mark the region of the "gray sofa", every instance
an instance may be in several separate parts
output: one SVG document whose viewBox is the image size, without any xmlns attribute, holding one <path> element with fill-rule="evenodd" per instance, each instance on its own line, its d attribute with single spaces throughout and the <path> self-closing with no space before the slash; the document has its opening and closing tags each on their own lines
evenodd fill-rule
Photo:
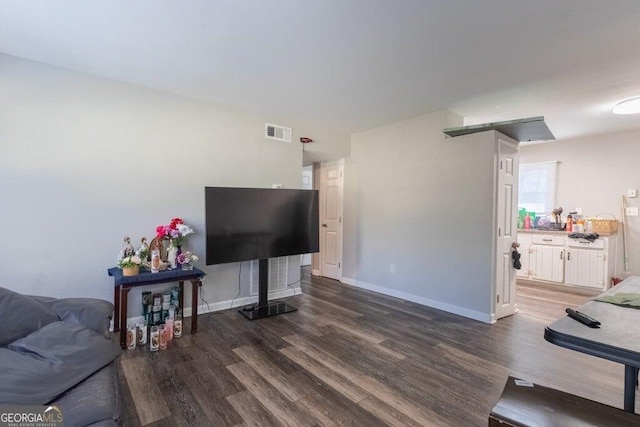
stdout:
<svg viewBox="0 0 640 427">
<path fill-rule="evenodd" d="M 58 299 L 47 297 L 27 296 L 0 287 L 0 369 L 3 373 L 0 383 L 0 405 L 55 405 L 61 410 L 65 426 L 102 426 L 119 425 L 120 413 L 120 399 L 115 362 L 121 352 L 120 346 L 109 339 L 109 324 L 113 311 L 113 305 L 106 301 L 88 298 L 74 298 Z"/>
</svg>

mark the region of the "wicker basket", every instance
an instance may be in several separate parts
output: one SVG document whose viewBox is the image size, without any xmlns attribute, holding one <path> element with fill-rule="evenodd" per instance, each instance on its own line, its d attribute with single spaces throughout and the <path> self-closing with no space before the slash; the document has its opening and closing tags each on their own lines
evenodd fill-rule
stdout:
<svg viewBox="0 0 640 427">
<path fill-rule="evenodd" d="M 612 234 L 617 232 L 618 224 L 618 219 L 604 219 L 596 218 L 590 220 L 592 225 L 592 232 L 600 234 Z"/>
</svg>

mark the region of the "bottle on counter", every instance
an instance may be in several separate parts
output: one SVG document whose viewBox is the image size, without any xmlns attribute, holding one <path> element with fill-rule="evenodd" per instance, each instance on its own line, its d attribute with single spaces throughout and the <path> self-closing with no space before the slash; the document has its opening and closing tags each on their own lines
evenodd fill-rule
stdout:
<svg viewBox="0 0 640 427">
<path fill-rule="evenodd" d="M 566 227 L 566 231 L 570 233 L 573 231 L 573 219 L 571 214 L 569 214 L 568 216 L 567 214 Z"/>
<path fill-rule="evenodd" d="M 524 222 L 524 228 L 526 229 L 530 229 L 531 227 L 531 218 L 529 214 L 530 213 L 526 213 L 525 215 Z"/>
</svg>

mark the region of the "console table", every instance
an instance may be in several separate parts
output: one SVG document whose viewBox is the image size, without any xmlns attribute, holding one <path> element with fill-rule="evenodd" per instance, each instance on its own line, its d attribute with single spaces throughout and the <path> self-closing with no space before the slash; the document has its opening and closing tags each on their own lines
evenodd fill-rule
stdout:
<svg viewBox="0 0 640 427">
<path fill-rule="evenodd" d="M 205 275 L 204 272 L 196 268 L 187 271 L 179 269 L 167 270 L 156 273 L 152 273 L 148 271 L 141 271 L 139 275 L 133 276 L 123 276 L 123 271 L 119 268 L 116 267 L 108 269 L 108 275 L 114 277 L 114 332 L 120 331 L 120 344 L 123 349 L 126 348 L 126 330 L 127 314 L 128 294 L 131 289 L 135 287 L 174 282 L 178 282 L 180 290 L 179 301 L 180 309 L 184 309 L 184 281 L 190 281 L 192 285 L 192 299 L 191 332 L 193 334 L 197 333 L 197 327 L 198 293 L 199 289 L 202 285 L 202 279 Z"/>
</svg>

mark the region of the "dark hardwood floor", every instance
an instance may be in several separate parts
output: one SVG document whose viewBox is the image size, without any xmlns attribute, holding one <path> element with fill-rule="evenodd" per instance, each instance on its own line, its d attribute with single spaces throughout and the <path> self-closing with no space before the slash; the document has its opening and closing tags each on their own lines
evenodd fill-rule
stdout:
<svg viewBox="0 0 640 427">
<path fill-rule="evenodd" d="M 564 315 L 564 309 L 582 304 L 589 297 L 527 286 L 518 286 L 519 313 L 490 325 L 322 278 L 312 277 L 305 271 L 302 287 L 305 293 L 292 299 L 297 312 L 251 322 L 235 310 L 200 315 L 198 335 L 190 335 L 187 328 L 182 338 L 174 340 L 168 350 L 152 353 L 145 348 L 125 351 L 119 361 L 123 407 L 123 426 L 226 426 L 245 425 L 274 426 L 375 425 L 442 426 L 486 426 L 489 412 L 500 395 L 508 374 L 621 408 L 623 401 L 623 366 L 552 345 L 542 338 L 545 325 Z"/>
</svg>

